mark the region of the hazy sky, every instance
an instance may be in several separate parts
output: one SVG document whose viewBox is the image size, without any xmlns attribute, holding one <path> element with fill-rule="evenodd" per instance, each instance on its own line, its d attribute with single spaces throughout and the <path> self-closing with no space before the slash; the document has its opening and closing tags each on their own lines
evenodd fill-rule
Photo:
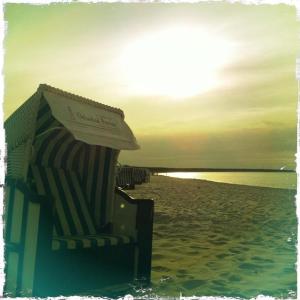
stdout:
<svg viewBox="0 0 300 300">
<path fill-rule="evenodd" d="M 249 5 L 222 3 L 176 4 L 120 4 L 91 4 L 76 3 L 44 5 L 5 4 L 5 18 L 8 23 L 5 41 L 5 90 L 4 109 L 6 118 L 37 89 L 39 83 L 46 83 L 61 89 L 81 95 L 124 110 L 126 120 L 134 132 L 141 147 L 139 151 L 123 151 L 120 158 L 121 163 L 150 166 L 197 167 L 268 168 L 295 167 L 297 85 L 295 77 L 295 61 L 298 49 L 296 44 L 298 33 L 295 7 L 283 5 Z"/>
</svg>

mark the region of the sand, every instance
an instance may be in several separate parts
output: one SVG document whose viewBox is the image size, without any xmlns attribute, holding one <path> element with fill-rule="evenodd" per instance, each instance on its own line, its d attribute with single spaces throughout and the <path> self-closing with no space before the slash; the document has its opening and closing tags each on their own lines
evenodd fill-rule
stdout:
<svg viewBox="0 0 300 300">
<path fill-rule="evenodd" d="M 152 273 L 152 290 L 147 291 L 160 296 L 179 296 L 180 291 L 185 296 L 221 296 L 230 296 L 248 298 L 261 294 L 277 297 L 296 297 L 296 236 L 297 224 L 295 202 L 295 190 L 267 188 L 220 183 L 202 180 L 173 178 L 162 176 L 152 176 L 150 183 L 139 185 L 134 190 L 126 191 L 135 198 L 152 198 L 155 202 Z"/>
</svg>

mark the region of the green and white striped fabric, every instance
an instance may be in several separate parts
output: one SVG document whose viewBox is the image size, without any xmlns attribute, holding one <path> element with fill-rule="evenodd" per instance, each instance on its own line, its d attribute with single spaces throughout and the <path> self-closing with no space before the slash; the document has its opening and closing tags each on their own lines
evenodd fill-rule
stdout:
<svg viewBox="0 0 300 300">
<path fill-rule="evenodd" d="M 52 250 L 67 249 L 71 250 L 72 249 L 95 248 L 99 247 L 112 246 L 120 245 L 125 244 L 130 244 L 134 241 L 133 238 L 123 235 L 117 235 L 97 234 L 99 235 L 81 236 L 58 237 L 54 237 L 52 243 Z"/>
<path fill-rule="evenodd" d="M 53 117 L 49 106 L 46 100 L 42 99 L 40 107 L 38 111 L 35 136 L 36 135 L 34 143 L 32 159 L 31 160 L 32 164 L 38 164 L 47 167 L 68 169 L 69 170 L 76 170 L 78 173 L 82 167 L 84 157 L 82 154 L 85 143 L 75 140 L 72 134 L 60 123 Z"/>
<path fill-rule="evenodd" d="M 63 169 L 48 168 L 36 166 L 31 166 L 32 175 L 35 181 L 38 194 L 43 195 L 47 195 L 53 199 L 55 208 L 54 223 L 54 234 L 52 244 L 52 250 L 67 249 L 78 249 L 85 248 L 109 246 L 132 243 L 133 239 L 129 237 L 120 235 L 97 234 L 97 231 L 94 225 L 88 202 L 86 201 L 85 194 L 81 187 L 82 183 L 79 175 L 72 171 L 67 171 Z"/>
<path fill-rule="evenodd" d="M 118 150 L 96 145 L 89 145 L 83 142 L 75 140 L 72 134 L 61 125 L 58 121 L 53 118 L 49 105 L 43 99 L 38 113 L 36 133 L 37 137 L 34 144 L 33 153 L 31 164 L 49 168 L 62 169 L 76 172 L 80 178 L 82 188 L 90 207 L 92 216 L 96 226 L 99 229 L 105 226 L 109 221 L 112 214 L 112 202 L 115 185 L 115 166 L 119 152 Z"/>
<path fill-rule="evenodd" d="M 96 224 L 97 228 L 101 228 L 109 221 L 110 209 L 110 205 L 112 205 L 115 185 L 115 168 L 114 168 L 117 157 L 118 151 L 109 148 L 91 145 L 85 145 L 83 154 L 84 156 L 84 164 L 82 178 L 82 184 Z"/>
<path fill-rule="evenodd" d="M 6 275 L 5 290 L 8 296 L 21 296 L 21 290 L 24 296 L 31 295 L 33 287 L 34 278 L 34 274 L 36 266 L 36 256 L 40 218 L 40 205 L 30 200 L 30 195 L 25 194 L 15 185 L 6 185 L 5 190 L 5 242 Z"/>
<path fill-rule="evenodd" d="M 90 210 L 86 201 L 84 193 L 82 189 L 82 183 L 78 174 L 72 171 L 68 171 L 61 169 L 39 167 L 37 166 L 31 166 L 32 175 L 35 181 L 38 194 L 50 196 L 54 201 L 55 213 L 54 219 L 55 223 L 55 232 L 57 236 L 88 235 L 96 234 L 96 229 L 92 219 Z"/>
</svg>

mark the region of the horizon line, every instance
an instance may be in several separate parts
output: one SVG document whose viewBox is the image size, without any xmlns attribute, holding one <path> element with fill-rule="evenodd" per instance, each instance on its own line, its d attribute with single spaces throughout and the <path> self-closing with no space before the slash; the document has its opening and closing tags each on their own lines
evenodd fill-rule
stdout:
<svg viewBox="0 0 300 300">
<path fill-rule="evenodd" d="M 199 168 L 171 167 L 154 167 L 140 166 L 122 165 L 125 166 L 150 169 L 148 170 L 159 173 L 168 172 L 278 172 L 285 173 L 283 172 L 290 173 L 296 173 L 296 170 L 292 169 L 274 169 L 254 168 Z"/>
</svg>

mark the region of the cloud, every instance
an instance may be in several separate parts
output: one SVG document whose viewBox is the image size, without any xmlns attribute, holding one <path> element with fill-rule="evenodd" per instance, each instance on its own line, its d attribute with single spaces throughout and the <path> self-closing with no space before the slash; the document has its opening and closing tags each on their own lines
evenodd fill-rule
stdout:
<svg viewBox="0 0 300 300">
<path fill-rule="evenodd" d="M 250 128 L 233 129 L 229 131 L 219 132 L 203 135 L 183 135 L 159 137 L 152 137 L 142 138 L 139 140 L 142 150 L 135 152 L 124 151 L 121 156 L 121 162 L 141 165 L 158 166 L 162 165 L 170 167 L 218 167 L 237 168 L 241 167 L 252 168 L 276 168 L 282 165 L 286 165 L 290 167 L 294 167 L 294 155 L 296 152 L 296 128 L 280 128 L 279 126 L 275 128 L 271 127 L 267 128 Z"/>
</svg>

